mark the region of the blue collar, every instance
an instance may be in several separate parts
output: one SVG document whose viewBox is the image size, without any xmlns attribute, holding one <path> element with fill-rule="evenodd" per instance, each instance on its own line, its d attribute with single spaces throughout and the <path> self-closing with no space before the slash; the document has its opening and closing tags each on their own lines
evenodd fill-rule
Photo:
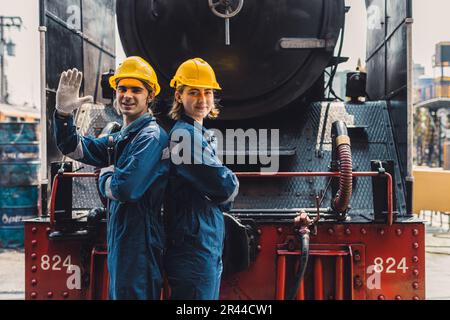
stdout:
<svg viewBox="0 0 450 320">
<path fill-rule="evenodd" d="M 128 126 L 121 129 L 121 135 L 124 136 L 128 135 L 130 133 L 138 131 L 143 127 L 152 121 L 155 121 L 155 118 L 149 113 L 145 113 L 140 117 L 128 125 Z"/>
<path fill-rule="evenodd" d="M 182 114 L 180 120 L 181 120 L 190 124 L 196 128 L 201 128 L 202 133 L 208 132 L 208 130 L 201 124 L 192 118 L 186 115 L 187 114 Z"/>
</svg>

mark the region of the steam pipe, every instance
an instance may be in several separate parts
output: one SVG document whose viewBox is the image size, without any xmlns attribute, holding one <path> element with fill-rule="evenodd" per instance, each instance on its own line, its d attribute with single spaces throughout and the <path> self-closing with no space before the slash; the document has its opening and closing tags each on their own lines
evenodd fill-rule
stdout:
<svg viewBox="0 0 450 320">
<path fill-rule="evenodd" d="M 337 121 L 332 124 L 333 162 L 332 167 L 339 167 L 340 176 L 339 177 L 339 188 L 333 200 L 331 205 L 334 210 L 340 213 L 345 213 L 348 209 L 352 193 L 352 180 L 353 176 L 352 171 L 352 158 L 350 144 L 350 140 L 345 123 L 341 121 Z"/>
</svg>

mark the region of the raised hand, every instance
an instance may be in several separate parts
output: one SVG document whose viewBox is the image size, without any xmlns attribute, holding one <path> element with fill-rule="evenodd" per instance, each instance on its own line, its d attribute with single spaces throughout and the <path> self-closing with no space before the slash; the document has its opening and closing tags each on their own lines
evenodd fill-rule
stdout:
<svg viewBox="0 0 450 320">
<path fill-rule="evenodd" d="M 58 87 L 56 94 L 56 108 L 58 112 L 63 115 L 70 115 L 74 110 L 78 108 L 82 105 L 86 103 L 93 103 L 93 96 L 79 97 L 79 91 L 81 86 L 82 78 L 82 73 L 75 68 L 70 70 L 64 71 L 61 75 Z"/>
</svg>

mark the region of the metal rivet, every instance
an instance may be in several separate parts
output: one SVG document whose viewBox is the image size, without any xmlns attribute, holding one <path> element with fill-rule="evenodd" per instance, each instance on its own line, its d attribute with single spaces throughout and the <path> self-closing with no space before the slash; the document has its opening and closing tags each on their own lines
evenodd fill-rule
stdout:
<svg viewBox="0 0 450 320">
<path fill-rule="evenodd" d="M 69 293 L 67 292 L 63 292 L 63 294 L 62 294 L 64 298 L 68 298 L 69 297 Z"/>
<path fill-rule="evenodd" d="M 261 251 L 261 245 L 258 245 L 257 248 L 258 251 Z"/>
<path fill-rule="evenodd" d="M 414 244 L 413 242 L 413 247 L 414 249 L 418 249 L 419 247 L 419 245 L 416 241 Z"/>
<path fill-rule="evenodd" d="M 354 261 L 358 262 L 361 261 L 361 257 L 359 253 L 360 252 L 355 252 L 354 259 Z"/>
<path fill-rule="evenodd" d="M 34 286 L 38 285 L 36 284 L 38 283 L 36 279 L 32 279 L 31 281 L 31 285 Z"/>
<path fill-rule="evenodd" d="M 36 253 L 32 253 L 31 255 L 31 259 L 34 260 L 36 260 L 37 256 L 37 254 Z"/>
<path fill-rule="evenodd" d="M 400 295 L 396 295 L 395 298 L 395 300 L 402 300 L 402 297 Z"/>
<path fill-rule="evenodd" d="M 260 229 L 258 229 L 257 232 L 260 236 L 262 234 L 262 230 Z"/>
<path fill-rule="evenodd" d="M 415 296 L 414 295 L 413 300 L 419 300 L 421 299 L 417 296 Z"/>
<path fill-rule="evenodd" d="M 416 276 L 420 275 L 419 274 L 419 270 L 418 269 L 414 269 L 413 271 L 413 275 Z"/>
<path fill-rule="evenodd" d="M 363 283 L 360 276 L 358 276 L 358 275 L 354 277 L 354 287 L 357 288 L 361 288 L 363 285 Z"/>
<path fill-rule="evenodd" d="M 32 292 L 31 294 L 31 298 L 35 299 L 37 297 L 37 293 L 36 292 Z"/>
<path fill-rule="evenodd" d="M 361 231 L 361 234 L 365 235 L 367 232 L 365 228 L 361 228 L 360 233 Z"/>
<path fill-rule="evenodd" d="M 379 232 L 380 235 L 384 235 L 385 232 L 384 229 L 380 229 Z"/>
<path fill-rule="evenodd" d="M 32 228 L 32 233 L 36 233 L 37 232 L 37 228 L 35 227 Z"/>
<path fill-rule="evenodd" d="M 31 242 L 32 246 L 36 246 L 37 244 L 37 240 L 32 240 Z"/>
<path fill-rule="evenodd" d="M 280 226 L 278 229 L 277 227 L 277 232 L 281 234 L 283 231 L 283 230 Z"/>
<path fill-rule="evenodd" d="M 417 256 L 413 256 L 412 261 L 415 263 L 417 263 L 419 260 Z"/>
<path fill-rule="evenodd" d="M 332 235 L 334 233 L 334 229 L 333 228 L 329 228 L 328 230 L 328 234 Z"/>
<path fill-rule="evenodd" d="M 385 300 L 385 296 L 383 295 L 379 295 L 378 298 L 378 300 Z"/>
<path fill-rule="evenodd" d="M 49 298 L 53 297 L 53 291 L 52 293 L 51 291 L 47 293 L 47 295 Z"/>
<path fill-rule="evenodd" d="M 31 268 L 31 270 L 34 274 L 37 270 L 37 266 L 33 265 Z"/>
<path fill-rule="evenodd" d="M 350 229 L 346 229 L 345 232 L 346 235 L 350 235 L 351 234 L 351 230 Z"/>
<path fill-rule="evenodd" d="M 51 228 L 49 227 L 47 227 L 46 230 L 47 233 L 50 233 L 51 232 Z"/>
<path fill-rule="evenodd" d="M 402 234 L 402 230 L 400 229 L 396 229 L 396 232 L 397 236 L 403 235 Z"/>
<path fill-rule="evenodd" d="M 417 236 L 419 233 L 418 229 L 413 229 L 413 231 L 412 232 L 414 236 Z"/>
<path fill-rule="evenodd" d="M 418 289 L 419 287 L 419 283 L 417 282 L 413 282 L 412 286 L 414 290 L 415 289 Z"/>
</svg>

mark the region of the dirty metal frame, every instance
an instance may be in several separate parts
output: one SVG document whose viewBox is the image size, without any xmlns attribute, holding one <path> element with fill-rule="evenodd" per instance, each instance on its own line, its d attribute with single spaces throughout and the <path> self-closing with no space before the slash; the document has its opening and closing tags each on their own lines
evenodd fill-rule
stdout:
<svg viewBox="0 0 450 320">
<path fill-rule="evenodd" d="M 353 251 L 351 245 L 346 246 L 346 250 L 342 250 L 343 245 L 335 244 L 332 249 L 322 244 L 312 244 L 308 254 L 311 256 L 329 256 L 336 257 L 336 266 L 335 273 L 336 277 L 335 282 L 336 300 L 343 300 L 345 287 L 344 282 L 344 257 L 347 256 L 353 257 Z M 285 300 L 286 278 L 286 258 L 289 256 L 297 256 L 301 255 L 301 251 L 277 250 L 277 273 L 276 277 L 277 281 L 276 286 L 276 300 Z M 323 292 L 324 284 L 322 273 L 323 275 L 322 259 L 315 259 L 313 268 L 315 272 L 314 283 L 315 300 L 323 300 Z M 304 280 L 301 280 L 297 294 L 297 300 L 304 300 L 305 298 Z M 353 269 L 353 265 L 351 265 L 350 272 L 350 277 L 352 280 L 354 276 Z M 353 291 L 350 297 L 353 298 Z M 325 249 L 321 249 L 321 247 L 325 247 Z"/>
<path fill-rule="evenodd" d="M 248 177 L 309 177 L 313 176 L 332 177 L 340 177 L 340 172 L 280 172 L 276 173 L 258 172 L 239 172 L 235 174 L 241 178 Z M 352 172 L 353 176 L 358 177 L 368 177 L 387 176 L 387 222 L 390 227 L 393 223 L 393 194 L 392 177 L 389 173 L 367 172 Z M 97 173 L 59 173 L 55 175 L 53 182 L 50 203 L 50 223 L 53 227 L 55 223 L 55 210 L 56 192 L 58 185 L 58 181 L 60 177 L 96 177 Z"/>
</svg>

